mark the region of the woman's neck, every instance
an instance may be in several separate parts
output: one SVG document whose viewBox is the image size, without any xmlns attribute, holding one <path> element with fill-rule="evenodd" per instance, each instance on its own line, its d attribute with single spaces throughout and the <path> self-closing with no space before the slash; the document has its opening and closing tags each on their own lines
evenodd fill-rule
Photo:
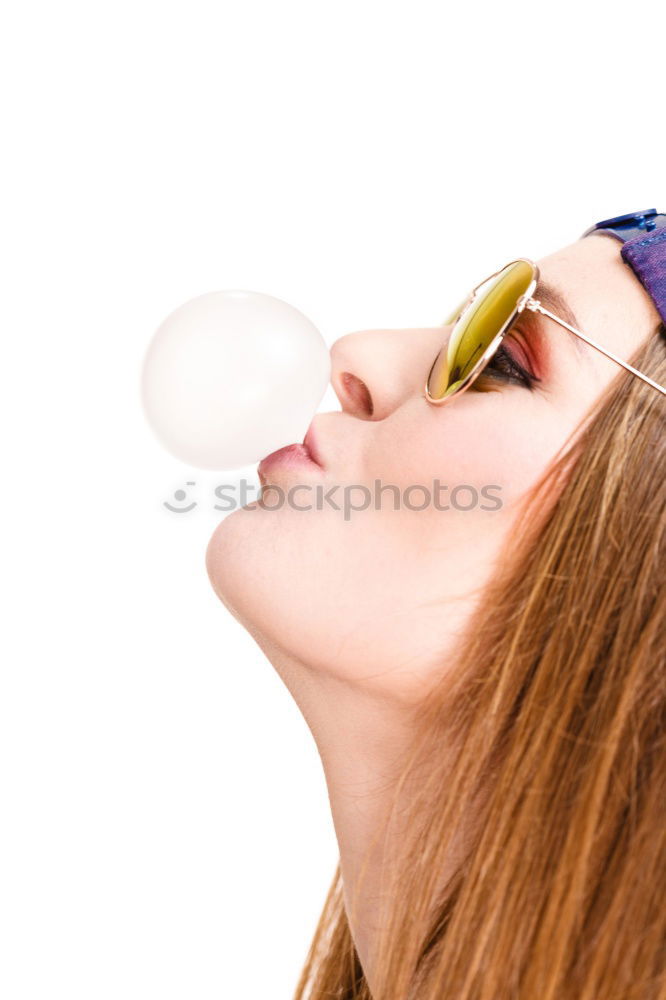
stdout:
<svg viewBox="0 0 666 1000">
<path fill-rule="evenodd" d="M 403 837 L 399 828 L 400 799 L 390 837 L 385 835 L 386 820 L 396 800 L 396 790 L 416 734 L 416 724 L 413 711 L 409 706 L 361 691 L 340 680 L 312 672 L 277 651 L 260 643 L 295 699 L 313 735 L 322 761 L 339 851 L 345 905 L 352 935 L 367 980 L 372 990 L 373 976 L 373 954 L 382 917 L 382 871 L 387 877 L 394 871 Z M 405 802 L 409 802 L 409 792 L 405 789 Z"/>
</svg>

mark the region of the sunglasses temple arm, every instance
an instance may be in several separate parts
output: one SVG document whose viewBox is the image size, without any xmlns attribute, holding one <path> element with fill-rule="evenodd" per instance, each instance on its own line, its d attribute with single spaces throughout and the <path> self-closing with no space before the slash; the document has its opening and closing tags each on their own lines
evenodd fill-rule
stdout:
<svg viewBox="0 0 666 1000">
<path fill-rule="evenodd" d="M 575 328 L 559 318 L 545 308 L 536 300 L 531 300 L 524 305 L 531 311 L 537 311 L 553 320 L 561 326 L 567 329 L 586 343 L 631 373 L 639 378 L 664 395 L 666 395 L 666 389 L 597 343 Z"/>
</svg>

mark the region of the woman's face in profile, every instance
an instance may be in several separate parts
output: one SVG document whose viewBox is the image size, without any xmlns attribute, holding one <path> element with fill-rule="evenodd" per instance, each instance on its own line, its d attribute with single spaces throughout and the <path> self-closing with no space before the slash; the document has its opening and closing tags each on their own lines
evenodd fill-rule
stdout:
<svg viewBox="0 0 666 1000">
<path fill-rule="evenodd" d="M 519 503 L 611 380 L 622 373 L 618 366 L 545 317 L 533 313 L 536 330 L 528 335 L 519 322 L 505 344 L 509 357 L 497 361 L 479 384 L 438 407 L 425 401 L 423 388 L 429 370 L 450 328 L 369 330 L 345 335 L 332 346 L 332 382 L 343 409 L 316 415 L 307 438 L 318 463 L 274 461 L 261 468 L 265 504 L 242 508 L 225 519 L 216 530 L 208 548 L 208 569 L 217 594 L 270 655 L 295 661 L 376 694 L 412 702 L 443 672 L 442 654 L 461 631 L 489 577 L 501 548 L 520 536 Z M 540 276 L 565 302 L 552 309 L 582 331 L 623 359 L 628 359 L 660 321 L 650 299 L 620 257 L 620 242 L 608 237 L 592 235 L 538 261 Z"/>
</svg>

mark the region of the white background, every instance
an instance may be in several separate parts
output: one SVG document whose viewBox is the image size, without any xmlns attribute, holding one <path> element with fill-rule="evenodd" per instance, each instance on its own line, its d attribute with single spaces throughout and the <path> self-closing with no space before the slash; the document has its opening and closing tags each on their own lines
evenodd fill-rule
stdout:
<svg viewBox="0 0 666 1000">
<path fill-rule="evenodd" d="M 322 772 L 310 733 L 268 661 L 212 594 L 204 569 L 204 549 L 218 517 L 210 500 L 219 476 L 190 469 L 163 452 L 143 420 L 138 391 L 140 363 L 152 331 L 172 309 L 194 295 L 222 288 L 249 288 L 285 299 L 310 317 L 329 342 L 354 329 L 438 324 L 467 288 L 515 255 L 542 256 L 577 238 L 588 225 L 610 215 L 664 205 L 663 75 L 658 43 L 666 26 L 662 6 L 567 3 L 464 4 L 297 0 L 15 2 L 7 4 L 0 32 L 2 114 L 1 323 L 3 653 L 0 707 L 0 949 L 0 992 L 4 999 L 290 1000 L 338 857 Z M 188 480 L 195 480 L 199 506 L 187 516 L 169 514 L 161 504 Z M 322 408 L 337 406 L 329 390 Z"/>
</svg>

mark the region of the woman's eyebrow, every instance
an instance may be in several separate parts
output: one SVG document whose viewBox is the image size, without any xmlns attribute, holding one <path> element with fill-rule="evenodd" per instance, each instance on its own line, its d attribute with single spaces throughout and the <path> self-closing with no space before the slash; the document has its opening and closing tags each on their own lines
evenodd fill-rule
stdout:
<svg viewBox="0 0 666 1000">
<path fill-rule="evenodd" d="M 568 302 L 559 289 L 544 280 L 540 279 L 537 284 L 533 297 L 539 301 L 543 306 L 564 321 L 577 329 L 581 329 L 577 317 Z M 588 345 L 580 338 L 564 327 L 559 327 L 570 340 L 579 354 L 588 357 L 589 353 Z"/>
</svg>

